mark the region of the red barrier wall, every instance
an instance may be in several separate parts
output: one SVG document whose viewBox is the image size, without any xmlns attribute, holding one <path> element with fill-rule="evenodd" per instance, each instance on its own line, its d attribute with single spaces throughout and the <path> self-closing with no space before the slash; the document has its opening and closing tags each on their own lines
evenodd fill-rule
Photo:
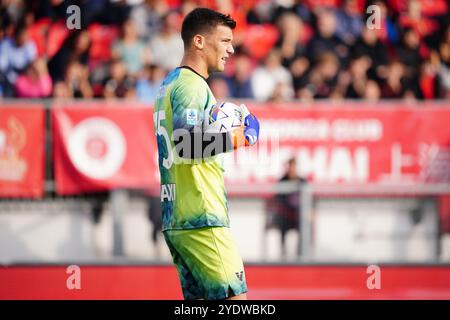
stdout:
<svg viewBox="0 0 450 320">
<path fill-rule="evenodd" d="M 275 266 L 254 265 L 245 267 L 249 290 L 248 297 L 252 299 L 450 299 L 450 266 L 381 266 L 381 289 L 367 289 L 367 279 L 372 275 L 367 273 L 367 266 Z M 66 283 L 70 275 L 66 271 L 67 266 L 12 266 L 0 268 L 0 299 L 181 299 L 182 297 L 175 268 L 171 266 L 81 266 L 81 289 L 68 290 Z"/>
</svg>

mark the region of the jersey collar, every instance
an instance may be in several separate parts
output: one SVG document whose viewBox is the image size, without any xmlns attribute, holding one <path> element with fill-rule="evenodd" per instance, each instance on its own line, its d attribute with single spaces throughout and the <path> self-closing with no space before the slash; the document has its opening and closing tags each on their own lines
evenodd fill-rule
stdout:
<svg viewBox="0 0 450 320">
<path fill-rule="evenodd" d="M 188 66 L 184 65 L 177 68 L 181 68 L 179 69 L 183 68 L 187 69 L 193 72 L 199 76 L 204 80 L 206 81 L 206 78 L 205 78 L 192 68 Z"/>
</svg>

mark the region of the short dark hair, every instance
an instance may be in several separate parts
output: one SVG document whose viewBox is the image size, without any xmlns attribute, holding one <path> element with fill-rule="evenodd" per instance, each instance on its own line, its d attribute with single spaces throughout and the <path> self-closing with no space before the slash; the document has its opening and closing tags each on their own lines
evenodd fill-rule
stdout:
<svg viewBox="0 0 450 320">
<path fill-rule="evenodd" d="M 182 26 L 181 35 L 184 43 L 184 47 L 187 48 L 191 43 L 191 41 L 196 34 L 202 34 L 206 33 L 210 31 L 219 25 L 227 26 L 233 30 L 236 26 L 236 21 L 232 19 L 230 15 L 226 15 L 216 11 L 206 8 L 196 8 L 186 15 L 183 21 Z"/>
</svg>

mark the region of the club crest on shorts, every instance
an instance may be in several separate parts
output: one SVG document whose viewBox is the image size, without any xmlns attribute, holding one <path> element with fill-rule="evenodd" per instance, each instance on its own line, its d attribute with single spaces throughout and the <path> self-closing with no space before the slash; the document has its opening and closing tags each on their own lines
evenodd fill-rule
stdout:
<svg viewBox="0 0 450 320">
<path fill-rule="evenodd" d="M 235 273 L 235 274 L 237 278 L 241 281 L 243 281 L 243 278 L 244 272 L 242 271 L 238 272 Z"/>
</svg>

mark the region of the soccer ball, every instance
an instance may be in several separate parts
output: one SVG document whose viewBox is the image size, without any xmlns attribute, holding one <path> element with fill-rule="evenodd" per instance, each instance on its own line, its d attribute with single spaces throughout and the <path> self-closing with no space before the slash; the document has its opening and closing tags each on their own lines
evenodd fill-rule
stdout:
<svg viewBox="0 0 450 320">
<path fill-rule="evenodd" d="M 229 102 L 221 102 L 213 105 L 209 107 L 205 110 L 205 115 L 203 125 L 204 132 L 215 133 L 219 133 L 228 132 L 243 125 L 244 117 L 244 112 L 242 107 Z"/>
</svg>

